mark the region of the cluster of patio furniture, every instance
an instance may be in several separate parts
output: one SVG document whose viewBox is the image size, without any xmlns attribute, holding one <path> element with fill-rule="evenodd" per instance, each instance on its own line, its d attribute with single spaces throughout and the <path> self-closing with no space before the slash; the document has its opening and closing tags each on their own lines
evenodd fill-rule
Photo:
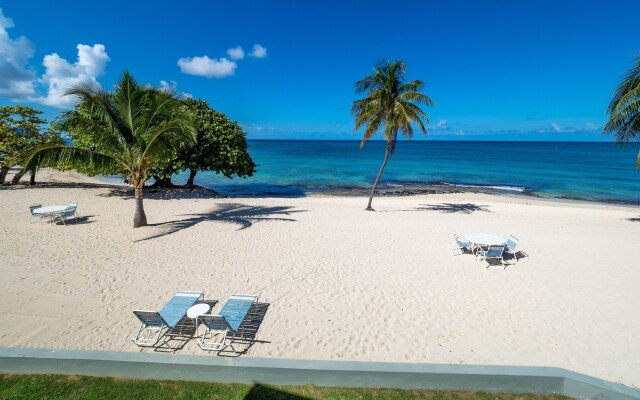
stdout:
<svg viewBox="0 0 640 400">
<path fill-rule="evenodd" d="M 40 204 L 32 204 L 29 206 L 31 221 L 32 223 L 35 218 L 38 222 L 47 221 L 51 223 L 63 222 L 64 226 L 70 219 L 80 218 L 77 212 L 78 201 L 73 201 L 66 205 L 62 206 L 58 205 L 44 207 Z"/>
<path fill-rule="evenodd" d="M 197 336 L 197 343 L 202 350 L 211 351 L 221 351 L 229 347 L 236 353 L 233 342 L 245 339 L 243 325 L 251 311 L 252 307 L 258 300 L 257 295 L 232 294 L 218 313 L 214 315 L 210 314 L 211 306 L 204 302 L 204 296 L 203 292 L 182 291 L 175 294 L 171 300 L 159 311 L 150 311 L 138 310 L 132 311 L 142 324 L 132 340 L 135 344 L 142 347 L 152 347 L 160 343 L 163 337 L 172 332 L 182 336 L 186 327 L 192 336 Z M 198 331 L 201 324 L 204 328 L 203 333 L 199 335 Z"/>
<path fill-rule="evenodd" d="M 458 235 L 454 234 L 454 239 L 456 246 L 453 250 L 455 255 L 472 254 L 476 260 L 487 261 L 487 268 L 497 262 L 505 268 L 508 264 L 505 257 L 518 261 L 516 249 L 519 239 L 515 236 L 510 234 L 507 239 L 495 235 L 480 233 L 469 233 L 465 235 L 466 240 L 462 240 Z"/>
</svg>

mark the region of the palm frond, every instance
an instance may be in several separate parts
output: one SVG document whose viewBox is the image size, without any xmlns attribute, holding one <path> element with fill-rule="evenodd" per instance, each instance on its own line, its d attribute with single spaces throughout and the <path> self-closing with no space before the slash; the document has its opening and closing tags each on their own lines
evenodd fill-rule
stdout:
<svg viewBox="0 0 640 400">
<path fill-rule="evenodd" d="M 61 145 L 44 145 L 27 152 L 19 156 L 19 161 L 22 166 L 24 171 L 34 171 L 40 168 L 48 167 L 63 170 L 91 167 L 97 170 L 113 170 L 119 167 L 127 168 L 126 166 L 120 163 L 111 156 L 84 148 Z"/>
<path fill-rule="evenodd" d="M 607 110 L 610 118 L 608 122 L 604 126 L 602 134 L 610 134 L 614 135 L 616 142 L 626 142 L 634 140 L 640 140 L 640 129 L 638 129 L 638 119 L 640 116 L 640 53 L 636 55 L 635 65 L 625 73 L 621 82 L 613 94 L 612 99 Z"/>
<path fill-rule="evenodd" d="M 414 124 L 426 135 L 425 123 L 428 119 L 425 113 L 420 109 L 419 105 L 434 106 L 433 101 L 427 96 L 419 91 L 425 86 L 422 81 L 416 80 L 405 83 L 406 64 L 400 60 L 393 62 L 380 63 L 374 68 L 374 73 L 357 82 L 356 87 L 357 92 L 366 92 L 366 96 L 352 103 L 351 111 L 354 116 L 354 130 L 358 130 L 364 126 L 366 126 L 362 139 L 361 146 L 377 132 L 382 131 L 385 138 L 391 146 L 391 154 L 394 150 L 398 132 L 407 138 L 412 138 L 414 131 Z"/>
</svg>

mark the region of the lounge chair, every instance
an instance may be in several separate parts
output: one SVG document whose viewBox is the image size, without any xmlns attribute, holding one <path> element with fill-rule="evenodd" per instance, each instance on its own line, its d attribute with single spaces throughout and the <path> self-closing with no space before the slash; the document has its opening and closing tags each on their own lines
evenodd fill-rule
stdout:
<svg viewBox="0 0 640 400">
<path fill-rule="evenodd" d="M 34 209 L 35 210 L 42 207 L 42 205 L 40 204 L 31 204 L 30 206 L 29 204 L 30 216 L 30 223 L 32 222 L 34 218 L 39 219 L 37 220 L 41 221 L 43 216 L 40 214 L 38 214 L 34 213 Z"/>
<path fill-rule="evenodd" d="M 505 245 L 505 252 L 509 253 L 513 258 L 517 263 L 518 261 L 517 255 L 516 253 L 516 249 L 519 239 L 513 235 L 511 234 L 508 239 Z"/>
<path fill-rule="evenodd" d="M 254 295 L 232 294 L 220 311 L 218 315 L 203 315 L 198 318 L 198 322 L 202 323 L 205 327 L 205 331 L 198 340 L 198 344 L 203 350 L 216 351 L 220 351 L 227 347 L 231 347 L 233 351 L 236 351 L 232 344 L 234 339 L 243 338 L 242 333 L 239 329 L 243 321 L 249 312 L 252 305 L 257 301 L 258 297 Z M 233 337 L 229 339 L 229 334 Z"/>
<path fill-rule="evenodd" d="M 482 249 L 483 248 L 478 248 L 477 253 L 478 257 L 482 260 L 484 260 L 488 263 L 486 269 L 492 264 L 488 260 L 499 260 L 504 267 L 504 261 L 503 256 L 505 245 L 489 245 L 486 250 Z"/>
<path fill-rule="evenodd" d="M 133 312 L 136 317 L 140 320 L 141 324 L 140 328 L 132 340 L 137 346 L 152 346 L 158 343 L 162 336 L 168 332 L 175 329 L 186 314 L 189 308 L 204 297 L 203 292 L 186 291 L 182 291 L 175 294 L 171 300 L 159 312 L 155 311 L 135 310 Z"/>
<path fill-rule="evenodd" d="M 460 255 L 469 253 L 473 253 L 473 248 L 471 244 L 467 241 L 462 241 L 455 233 L 454 236 L 454 240 L 456 244 L 456 248 L 452 249 L 454 253 L 454 255 Z"/>
</svg>

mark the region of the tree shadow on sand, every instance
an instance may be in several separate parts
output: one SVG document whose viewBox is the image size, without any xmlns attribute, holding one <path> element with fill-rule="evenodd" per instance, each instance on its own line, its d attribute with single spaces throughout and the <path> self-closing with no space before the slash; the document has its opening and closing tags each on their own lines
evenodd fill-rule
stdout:
<svg viewBox="0 0 640 400">
<path fill-rule="evenodd" d="M 478 205 L 471 203 L 440 203 L 442 204 L 428 205 L 422 205 L 414 209 L 417 211 L 435 211 L 443 213 L 452 213 L 471 214 L 478 211 L 483 212 L 493 212 L 488 209 L 486 205 Z"/>
<path fill-rule="evenodd" d="M 192 214 L 184 214 L 189 218 L 147 225 L 154 226 L 165 227 L 164 231 L 152 235 L 136 241 L 144 241 L 172 234 L 194 226 L 202 222 L 210 221 L 234 224 L 239 226 L 238 230 L 250 228 L 255 222 L 272 221 L 292 222 L 296 219 L 283 217 L 294 213 L 303 212 L 307 210 L 295 210 L 287 206 L 274 206 L 270 207 L 258 206 L 253 206 L 236 203 L 229 203 L 225 204 L 220 204 L 217 209 L 206 213 Z"/>
<path fill-rule="evenodd" d="M 170 188 L 157 188 L 145 187 L 143 190 L 143 195 L 145 199 L 158 200 L 192 199 L 211 198 L 222 198 L 227 197 L 213 190 L 195 185 L 191 186 L 178 186 Z M 134 190 L 129 187 L 113 187 L 106 193 L 97 194 L 101 197 L 119 197 L 126 200 L 134 199 Z"/>
</svg>

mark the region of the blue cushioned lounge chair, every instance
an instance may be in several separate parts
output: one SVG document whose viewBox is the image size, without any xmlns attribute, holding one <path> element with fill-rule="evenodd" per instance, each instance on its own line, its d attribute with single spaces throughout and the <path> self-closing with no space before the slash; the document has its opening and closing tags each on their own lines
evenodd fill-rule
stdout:
<svg viewBox="0 0 640 400">
<path fill-rule="evenodd" d="M 258 297 L 254 295 L 233 294 L 221 309 L 218 315 L 203 315 L 197 318 L 205 327 L 205 330 L 198 341 L 199 346 L 204 350 L 220 351 L 227 347 L 231 347 L 235 351 L 232 344 L 233 339 L 239 338 L 242 339 L 242 332 L 238 331 L 243 321 L 249 312 L 252 305 L 257 301 Z M 233 335 L 231 339 L 227 339 L 229 335 Z"/>
<path fill-rule="evenodd" d="M 182 291 L 175 294 L 171 300 L 158 312 L 154 311 L 137 310 L 133 311 L 134 315 L 140 320 L 141 324 L 140 328 L 132 340 L 137 346 L 152 346 L 158 343 L 158 342 L 164 334 L 176 328 L 191 306 L 204 298 L 203 292 L 187 291 Z"/>
</svg>

